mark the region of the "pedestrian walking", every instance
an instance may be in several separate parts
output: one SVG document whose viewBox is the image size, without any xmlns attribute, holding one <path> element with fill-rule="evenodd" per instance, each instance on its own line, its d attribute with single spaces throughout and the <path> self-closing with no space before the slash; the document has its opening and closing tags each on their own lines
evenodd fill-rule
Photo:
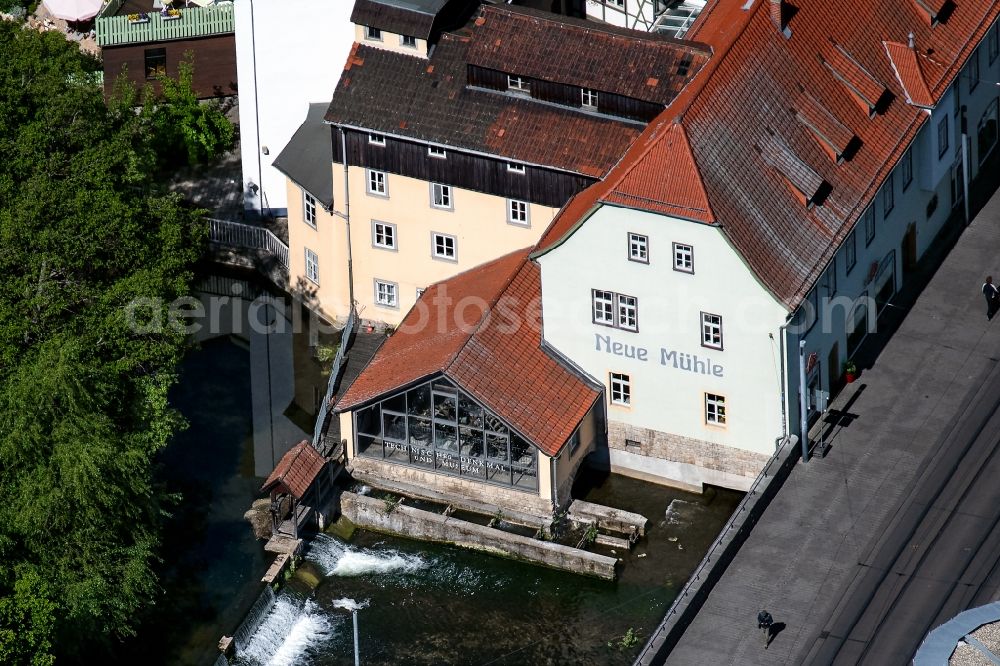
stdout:
<svg viewBox="0 0 1000 666">
<path fill-rule="evenodd" d="M 994 285 L 992 276 L 987 276 L 985 282 L 982 287 L 982 291 L 987 303 L 987 317 L 990 321 L 1000 308 L 1000 290 Z"/>
<path fill-rule="evenodd" d="M 761 610 L 758 614 L 757 618 L 758 622 L 758 627 L 762 632 L 765 649 L 768 649 L 771 637 L 771 631 L 773 623 L 773 619 L 770 613 L 765 610 Z"/>
</svg>

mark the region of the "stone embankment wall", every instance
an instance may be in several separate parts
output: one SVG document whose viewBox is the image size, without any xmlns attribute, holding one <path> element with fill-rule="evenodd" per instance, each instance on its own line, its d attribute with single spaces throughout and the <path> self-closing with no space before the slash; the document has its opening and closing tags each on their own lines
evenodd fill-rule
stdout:
<svg viewBox="0 0 1000 666">
<path fill-rule="evenodd" d="M 510 533 L 497 529 L 418 509 L 344 491 L 341 496 L 341 510 L 344 516 L 360 527 L 412 538 L 441 542 L 543 565 L 562 570 L 614 580 L 616 559 L 563 545 Z"/>
</svg>

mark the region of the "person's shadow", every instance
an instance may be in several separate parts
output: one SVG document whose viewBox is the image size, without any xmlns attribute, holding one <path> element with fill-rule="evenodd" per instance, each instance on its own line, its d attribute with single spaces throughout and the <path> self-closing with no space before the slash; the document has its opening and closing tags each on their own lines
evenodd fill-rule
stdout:
<svg viewBox="0 0 1000 666">
<path fill-rule="evenodd" d="M 786 628 L 786 624 L 782 622 L 776 622 L 769 627 L 768 638 L 767 642 L 766 647 L 770 645 L 774 641 L 778 634 Z"/>
</svg>

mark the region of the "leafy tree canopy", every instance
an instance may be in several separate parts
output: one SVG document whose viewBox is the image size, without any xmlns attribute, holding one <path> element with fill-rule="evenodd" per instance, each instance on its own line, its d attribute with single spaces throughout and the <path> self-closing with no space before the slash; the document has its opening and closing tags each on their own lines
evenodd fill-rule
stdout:
<svg viewBox="0 0 1000 666">
<path fill-rule="evenodd" d="M 187 293 L 206 232 L 199 213 L 158 188 L 154 170 L 177 145 L 149 106 L 136 111 L 137 92 L 123 87 L 109 104 L 92 76 L 100 65 L 56 32 L 38 33 L 0 19 L 0 253 L 0 664 L 42 664 L 84 661 L 89 650 L 132 634 L 137 612 L 155 599 L 158 588 L 152 566 L 156 560 L 161 519 L 169 503 L 152 474 L 157 454 L 183 424 L 166 399 L 183 346 L 183 334 L 170 330 L 140 334 L 131 329 L 126 306 L 137 297 L 165 303 Z M 189 94 L 189 79 L 167 92 L 178 97 Z"/>
</svg>

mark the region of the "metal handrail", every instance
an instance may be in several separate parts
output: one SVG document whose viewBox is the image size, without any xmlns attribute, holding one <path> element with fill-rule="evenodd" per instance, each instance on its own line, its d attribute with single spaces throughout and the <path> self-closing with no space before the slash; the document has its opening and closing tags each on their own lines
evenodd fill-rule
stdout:
<svg viewBox="0 0 1000 666">
<path fill-rule="evenodd" d="M 275 257 L 280 264 L 287 270 L 289 266 L 289 247 L 271 231 L 263 227 L 223 220 L 209 219 L 210 226 L 209 235 L 210 241 L 224 245 L 265 251 Z"/>
<path fill-rule="evenodd" d="M 357 311 L 352 307 L 346 325 L 342 330 L 340 344 L 331 367 L 327 389 L 321 404 L 314 427 L 313 446 L 318 449 L 320 444 L 320 440 L 323 434 L 322 430 L 329 411 L 334 389 L 338 379 L 350 338 L 357 321 Z"/>
<path fill-rule="evenodd" d="M 702 575 L 717 560 L 716 551 L 728 547 L 728 543 L 723 545 L 723 541 L 729 534 L 731 530 L 742 528 L 742 524 L 737 528 L 737 522 L 745 518 L 744 514 L 753 502 L 757 501 L 758 488 L 764 480 L 768 478 L 768 472 L 775 463 L 779 461 L 779 457 L 785 449 L 785 441 L 768 460 L 744 497 L 699 564 L 673 602 L 660 623 L 632 664 L 637 665 L 643 663 L 653 646 L 654 641 L 663 633 L 669 619 L 679 612 L 679 607 L 691 593 L 691 588 L 700 581 Z M 780 468 L 783 461 L 778 463 Z"/>
</svg>

